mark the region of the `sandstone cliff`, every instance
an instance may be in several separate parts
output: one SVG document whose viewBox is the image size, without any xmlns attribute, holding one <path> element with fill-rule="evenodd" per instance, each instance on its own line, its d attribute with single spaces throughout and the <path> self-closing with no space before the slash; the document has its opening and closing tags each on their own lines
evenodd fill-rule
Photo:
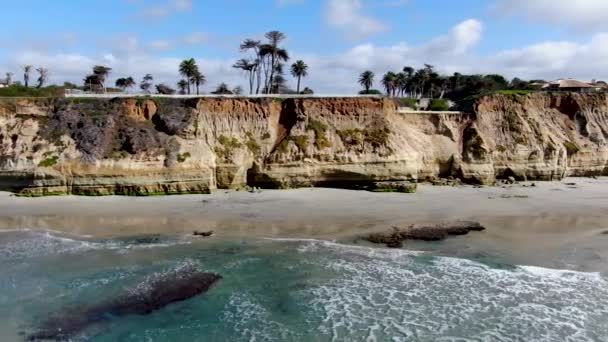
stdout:
<svg viewBox="0 0 608 342">
<path fill-rule="evenodd" d="M 494 95 L 478 99 L 470 113 L 461 115 L 400 114 L 391 99 L 372 98 L 247 99 L 243 98 L 159 99 L 0 99 L 0 188 L 26 195 L 64 194 L 102 195 L 109 194 L 145 195 L 183 193 L 205 193 L 216 188 L 237 188 L 247 185 L 274 188 L 309 186 L 357 187 L 376 181 L 423 180 L 432 177 L 455 176 L 472 183 L 493 183 L 496 178 L 510 177 L 544 180 L 559 179 L 567 175 L 608 175 L 608 100 L 606 95 L 553 94 L 538 93 L 525 96 Z"/>
</svg>

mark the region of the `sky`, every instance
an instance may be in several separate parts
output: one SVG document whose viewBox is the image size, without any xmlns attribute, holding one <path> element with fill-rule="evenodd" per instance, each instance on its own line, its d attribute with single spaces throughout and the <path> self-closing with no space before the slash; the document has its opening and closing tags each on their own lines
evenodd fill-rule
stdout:
<svg viewBox="0 0 608 342">
<path fill-rule="evenodd" d="M 583 80 L 608 79 L 608 0 L 268 0 L 64 0 L 60 1 L 26 0 L 3 3 L 2 29 L 0 33 L 0 78 L 7 72 L 14 73 L 13 79 L 20 81 L 24 64 L 49 68 L 51 83 L 59 84 L 68 81 L 80 84 L 93 65 L 102 64 L 113 68 L 109 81 L 113 83 L 116 78 L 131 76 L 139 80 L 147 73 L 153 74 L 156 82 L 174 86 L 179 79 L 178 63 L 185 58 L 195 58 L 208 81 L 202 91 L 210 92 L 221 82 L 246 88 L 247 78 L 242 72 L 231 67 L 236 60 L 247 56 L 239 51 L 239 43 L 246 38 L 262 39 L 265 32 L 275 30 L 283 31 L 288 37 L 284 44 L 291 57 L 290 64 L 301 58 L 309 65 L 308 76 L 301 83 L 318 93 L 333 94 L 352 93 L 359 90 L 358 75 L 365 70 L 375 71 L 377 82 L 386 71 L 399 71 L 405 66 L 421 67 L 425 62 L 434 65 L 440 73 L 500 73 L 509 78 L 540 79 L 575 78 Z M 289 77 L 294 88 L 296 81 Z"/>
</svg>

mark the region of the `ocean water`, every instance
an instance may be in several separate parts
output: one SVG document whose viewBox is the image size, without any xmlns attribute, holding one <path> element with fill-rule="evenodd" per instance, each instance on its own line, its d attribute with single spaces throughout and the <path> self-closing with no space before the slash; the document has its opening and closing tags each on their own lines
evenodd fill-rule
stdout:
<svg viewBox="0 0 608 342">
<path fill-rule="evenodd" d="M 431 252 L 382 249 L 311 240 L 276 240 L 228 241 L 214 239 L 188 240 L 180 238 L 96 240 L 68 237 L 48 232 L 13 231 L 0 233 L 0 341 L 21 341 L 50 315 L 103 302 L 139 284 L 152 274 L 167 272 L 186 265 L 221 274 L 223 278 L 205 294 L 169 306 L 145 316 L 116 317 L 102 324 L 94 325 L 72 337 L 71 341 L 608 341 L 608 279 L 602 274 L 504 264 L 487 260 L 461 259 L 435 255 Z"/>
</svg>

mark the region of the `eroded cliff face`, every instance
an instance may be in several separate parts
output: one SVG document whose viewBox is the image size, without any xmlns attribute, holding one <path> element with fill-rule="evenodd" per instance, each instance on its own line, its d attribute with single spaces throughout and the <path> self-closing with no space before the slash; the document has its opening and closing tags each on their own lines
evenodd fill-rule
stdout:
<svg viewBox="0 0 608 342">
<path fill-rule="evenodd" d="M 65 193 L 94 195 L 115 194 L 140 195 L 186 193 L 205 193 L 217 188 L 239 188 L 245 185 L 278 188 L 309 186 L 330 186 L 354 188 L 378 181 L 423 180 L 433 177 L 457 177 L 472 183 L 493 183 L 497 178 L 510 177 L 544 180 L 559 179 L 567 175 L 608 175 L 608 101 L 605 95 L 554 94 L 538 93 L 520 97 L 495 95 L 482 98 L 475 104 L 473 113 L 460 115 L 399 114 L 392 99 L 374 98 L 247 99 L 227 98 L 175 99 L 21 99 L 0 100 L 0 187 L 27 195 L 61 194 Z"/>
</svg>

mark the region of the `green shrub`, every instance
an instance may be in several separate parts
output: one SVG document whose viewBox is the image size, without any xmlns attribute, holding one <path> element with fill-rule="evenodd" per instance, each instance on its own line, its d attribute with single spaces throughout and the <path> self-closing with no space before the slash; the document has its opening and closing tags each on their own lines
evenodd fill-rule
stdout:
<svg viewBox="0 0 608 342">
<path fill-rule="evenodd" d="M 47 158 L 41 161 L 38 165 L 38 166 L 43 167 L 51 167 L 57 164 L 59 157 L 57 156 L 52 156 L 54 157 Z"/>
<path fill-rule="evenodd" d="M 315 132 L 315 145 L 318 149 L 322 149 L 326 148 L 331 147 L 331 145 L 326 135 L 326 133 L 328 126 L 322 122 L 311 118 L 307 126 L 307 130 L 311 130 Z"/>
<path fill-rule="evenodd" d="M 382 91 L 375 89 L 371 89 L 368 91 L 362 90 L 358 93 L 361 95 L 382 95 L 383 93 Z"/>
<path fill-rule="evenodd" d="M 214 150 L 217 156 L 222 160 L 229 162 L 232 160 L 232 155 L 234 150 L 242 147 L 242 144 L 236 138 L 232 137 L 230 138 L 223 135 L 218 136 L 218 142 L 223 146 L 215 146 Z"/>
<path fill-rule="evenodd" d="M 261 148 L 260 146 L 252 136 L 248 136 L 248 140 L 245 143 L 245 144 L 252 154 L 257 157 L 261 155 Z"/>
<path fill-rule="evenodd" d="M 0 88 L 0 97 L 57 97 L 62 96 L 64 87 L 56 86 L 54 85 L 46 87 L 39 88 L 33 87 L 26 87 L 22 85 L 14 85 L 4 88 Z"/>
<path fill-rule="evenodd" d="M 191 154 L 188 152 L 186 152 L 182 154 L 177 154 L 177 161 L 181 163 L 185 162 L 187 159 L 191 157 Z"/>
<path fill-rule="evenodd" d="M 361 145 L 364 141 L 364 135 L 362 130 L 358 129 L 350 129 L 346 130 L 341 130 L 337 131 L 337 135 L 338 134 L 345 145 L 350 146 Z"/>
<path fill-rule="evenodd" d="M 499 145 L 495 148 L 500 152 L 503 153 L 507 151 L 509 149 L 505 146 L 503 145 Z"/>
<path fill-rule="evenodd" d="M 568 156 L 571 156 L 579 152 L 580 150 L 580 146 L 577 144 L 573 142 L 567 141 L 569 142 L 565 142 L 564 145 L 566 149 Z"/>
<path fill-rule="evenodd" d="M 270 133 L 269 132 L 265 132 L 262 137 L 263 140 L 270 139 L 271 137 Z"/>
<path fill-rule="evenodd" d="M 291 137 L 294 142 L 299 149 L 304 152 L 306 152 L 308 148 L 308 136 L 304 135 L 299 135 L 301 136 L 295 136 Z"/>
<path fill-rule="evenodd" d="M 431 111 L 446 111 L 450 109 L 450 106 L 447 100 L 443 99 L 432 99 L 430 100 L 429 109 Z"/>
<path fill-rule="evenodd" d="M 388 142 L 389 135 L 390 131 L 387 127 L 383 129 L 376 129 L 372 130 L 364 131 L 365 142 L 371 144 L 375 148 L 385 146 Z"/>
<path fill-rule="evenodd" d="M 399 101 L 399 105 L 402 107 L 408 107 L 413 109 L 417 109 L 418 107 L 418 100 L 413 98 L 400 98 Z"/>
</svg>

